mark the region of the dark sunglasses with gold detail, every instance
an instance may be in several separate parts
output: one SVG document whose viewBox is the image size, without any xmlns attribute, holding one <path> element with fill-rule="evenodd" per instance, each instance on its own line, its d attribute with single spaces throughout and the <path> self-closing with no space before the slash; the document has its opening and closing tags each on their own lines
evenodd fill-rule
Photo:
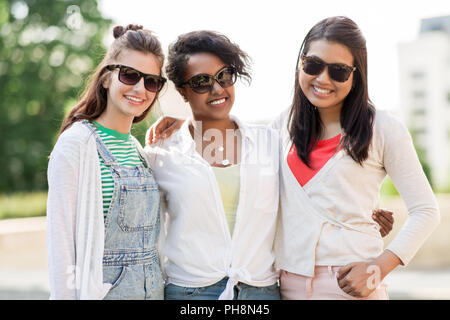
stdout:
<svg viewBox="0 0 450 320">
<path fill-rule="evenodd" d="M 235 82 L 237 77 L 234 67 L 225 67 L 220 70 L 214 76 L 206 74 L 199 74 L 192 77 L 185 82 L 180 85 L 184 86 L 188 85 L 194 92 L 201 94 L 206 93 L 212 90 L 215 81 L 217 81 L 222 88 L 226 88 L 232 86 Z"/>
</svg>

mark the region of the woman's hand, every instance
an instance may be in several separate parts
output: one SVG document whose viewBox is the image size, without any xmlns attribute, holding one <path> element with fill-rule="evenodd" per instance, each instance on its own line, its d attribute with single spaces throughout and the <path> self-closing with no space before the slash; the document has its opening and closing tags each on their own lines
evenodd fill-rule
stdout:
<svg viewBox="0 0 450 320">
<path fill-rule="evenodd" d="M 378 287 L 379 281 L 376 285 L 372 285 L 375 281 L 371 281 L 370 277 L 374 277 L 373 272 L 369 272 L 373 269 L 377 272 L 377 267 L 371 268 L 368 262 L 356 262 L 347 265 L 339 269 L 337 277 L 338 284 L 341 289 L 346 293 L 352 296 L 359 298 L 363 298 L 368 296 Z"/>
<path fill-rule="evenodd" d="M 382 254 L 375 259 L 369 262 L 359 262 L 351 263 L 339 269 L 337 276 L 338 285 L 343 291 L 352 296 L 359 298 L 363 298 L 368 297 L 371 293 L 375 291 L 387 274 L 388 274 L 397 266 L 403 262 L 390 250 L 385 250 Z"/>
<path fill-rule="evenodd" d="M 161 117 L 148 129 L 146 140 L 146 144 L 149 145 L 157 142 L 159 138 L 165 139 L 171 136 L 175 130 L 179 129 L 183 125 L 184 120 L 166 116 L 165 117 Z"/>
<path fill-rule="evenodd" d="M 377 210 L 373 210 L 372 218 L 380 225 L 380 232 L 382 237 L 384 237 L 389 234 L 392 230 L 394 222 L 393 213 L 393 212 L 387 210 L 381 209 L 375 209 Z"/>
<path fill-rule="evenodd" d="M 348 294 L 355 297 L 361 298 L 369 296 L 377 287 L 386 274 L 391 271 L 391 267 L 400 263 L 399 259 L 389 251 L 385 251 L 381 256 L 372 262 L 356 262 L 347 265 L 339 269 L 337 280 L 341 289 Z M 393 212 L 382 209 L 377 209 L 373 211 L 372 217 L 380 226 L 380 232 L 383 237 L 390 233 L 393 227 L 394 220 L 393 216 Z M 385 267 L 381 268 L 380 263 L 386 263 L 388 271 L 381 272 L 387 268 Z"/>
</svg>

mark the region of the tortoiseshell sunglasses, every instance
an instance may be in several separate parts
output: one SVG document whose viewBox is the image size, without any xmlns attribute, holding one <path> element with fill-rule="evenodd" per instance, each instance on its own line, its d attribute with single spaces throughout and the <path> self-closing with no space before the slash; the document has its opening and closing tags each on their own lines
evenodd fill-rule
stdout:
<svg viewBox="0 0 450 320">
<path fill-rule="evenodd" d="M 189 85 L 194 92 L 201 94 L 211 91 L 213 87 L 215 81 L 217 81 L 222 88 L 226 88 L 231 86 L 235 83 L 236 79 L 236 73 L 234 67 L 224 67 L 217 72 L 214 76 L 206 74 L 199 74 L 192 77 L 180 85 L 182 86 Z"/>
</svg>

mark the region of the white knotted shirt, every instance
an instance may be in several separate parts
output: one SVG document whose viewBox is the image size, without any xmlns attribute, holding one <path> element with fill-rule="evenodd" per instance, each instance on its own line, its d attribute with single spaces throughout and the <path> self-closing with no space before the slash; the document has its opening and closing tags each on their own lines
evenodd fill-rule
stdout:
<svg viewBox="0 0 450 320">
<path fill-rule="evenodd" d="M 245 125 L 236 118 L 231 117 L 238 125 L 242 136 L 239 201 L 233 235 L 230 234 L 216 178 L 212 168 L 195 149 L 195 143 L 189 131 L 189 125 L 193 119 L 188 119 L 181 128 L 159 146 L 155 145 L 145 147 L 157 182 L 166 199 L 166 235 L 162 253 L 167 259 L 165 266 L 166 282 L 185 287 L 202 287 L 212 285 L 225 277 L 229 278 L 225 289 L 219 299 L 233 299 L 233 286 L 240 282 L 255 286 L 270 286 L 278 280 L 278 273 L 274 267 L 275 254 L 273 248 L 277 218 L 279 194 L 278 158 L 279 150 L 279 137 L 276 131 L 267 127 Z"/>
</svg>

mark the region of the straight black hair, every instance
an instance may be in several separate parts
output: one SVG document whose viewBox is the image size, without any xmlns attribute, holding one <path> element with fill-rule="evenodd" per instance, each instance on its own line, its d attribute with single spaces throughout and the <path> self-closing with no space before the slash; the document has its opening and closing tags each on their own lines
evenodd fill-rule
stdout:
<svg viewBox="0 0 450 320">
<path fill-rule="evenodd" d="M 309 156 L 319 139 L 323 129 L 319 113 L 307 98 L 299 85 L 298 72 L 299 63 L 301 56 L 306 55 L 312 42 L 318 40 L 325 40 L 339 43 L 348 47 L 353 56 L 356 68 L 354 72 L 352 89 L 345 99 L 341 112 L 340 121 L 344 132 L 340 145 L 353 159 L 361 165 L 367 158 L 373 134 L 373 125 L 375 114 L 375 107 L 369 99 L 367 77 L 367 52 L 365 39 L 356 23 L 346 17 L 338 16 L 325 19 L 317 23 L 308 33 L 302 43 L 297 61 L 294 90 L 294 95 L 289 115 L 288 128 L 290 137 L 294 144 L 298 155 L 303 162 L 309 166 Z"/>
</svg>

